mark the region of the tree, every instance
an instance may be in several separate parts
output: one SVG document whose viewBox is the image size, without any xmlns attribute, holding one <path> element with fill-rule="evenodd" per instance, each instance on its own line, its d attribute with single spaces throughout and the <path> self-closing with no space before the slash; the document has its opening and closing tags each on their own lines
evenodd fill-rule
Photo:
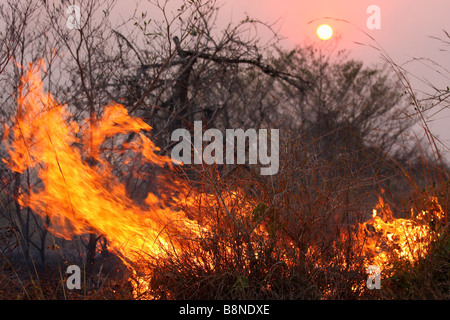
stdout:
<svg viewBox="0 0 450 320">
<path fill-rule="evenodd" d="M 175 9 L 170 1 L 152 2 L 152 18 L 146 10 L 139 15 L 137 10 L 123 21 L 112 24 L 111 13 L 114 9 L 115 1 L 82 0 L 77 3 L 81 14 L 80 28 L 68 30 L 66 6 L 43 1 L 27 9 L 31 2 L 23 0 L 16 3 L 8 2 L 9 7 L 4 9 L 5 16 L 10 15 L 4 49 L 6 60 L 0 62 L 1 80 L 8 96 L 3 101 L 3 120 L 13 126 L 12 115 L 15 109 L 15 98 L 22 70 L 19 66 L 8 63 L 13 58 L 22 66 L 43 56 L 47 68 L 44 77 L 46 86 L 59 102 L 71 106 L 72 121 L 90 120 L 85 125 L 92 128 L 102 115 L 105 106 L 112 102 L 123 104 L 131 114 L 141 117 L 153 127 L 152 137 L 157 139 L 162 153 L 168 153 L 172 145 L 169 137 L 175 128 L 192 128 L 194 120 L 204 120 L 204 128 L 211 127 L 221 128 L 276 127 L 301 133 L 310 144 L 316 157 L 347 155 L 362 147 L 377 146 L 387 150 L 393 148 L 395 140 L 409 125 L 401 116 L 404 109 L 396 87 L 385 69 L 366 68 L 359 62 L 348 60 L 342 54 L 335 57 L 312 47 L 299 48 L 289 51 L 276 47 L 279 36 L 270 24 L 249 17 L 218 30 L 216 23 L 219 8 L 214 0 L 184 1 Z M 136 202 L 146 195 L 135 191 L 140 186 L 148 186 L 149 182 L 133 178 L 133 171 L 121 177 Z M 100 235 L 93 229 L 85 245 L 89 265 L 93 264 Z M 18 192 L 20 185 L 29 188 L 40 183 L 31 173 L 31 178 L 24 182 L 17 177 L 14 189 Z M 117 176 L 122 175 L 123 157 L 115 154 L 107 158 L 113 160 Z M 257 32 L 262 28 L 271 31 L 273 36 L 267 43 L 263 43 Z M 41 252 L 45 247 L 45 224 L 36 227 L 42 230 Z M 32 20 L 22 26 L 14 15 Z M 94 160 L 86 157 L 85 161 L 94 167 L 100 165 Z M 109 141 L 113 147 L 104 152 L 114 153 L 114 141 Z M 156 168 L 137 168 L 149 172 Z"/>
<path fill-rule="evenodd" d="M 0 4 L 0 23 L 2 27 L 0 34 L 0 83 L 3 89 L 0 95 L 1 102 L 0 115 L 3 121 L 11 117 L 14 108 L 10 108 L 16 101 L 18 84 L 23 73 L 23 71 L 19 64 L 23 64 L 26 58 L 33 54 L 29 50 L 33 42 L 38 45 L 32 49 L 36 49 L 43 36 L 36 30 L 30 32 L 30 26 L 37 24 L 36 19 L 36 12 L 39 11 L 40 5 L 32 1 L 12 1 L 8 0 Z M 16 233 L 16 237 L 22 249 L 23 255 L 27 264 L 30 258 L 30 251 L 32 247 L 38 250 L 42 264 L 45 264 L 45 243 L 47 235 L 47 230 L 42 226 L 49 222 L 44 217 L 44 222 L 38 221 L 36 216 L 32 214 L 31 210 L 26 210 L 22 211 L 16 203 L 14 213 L 6 211 L 2 212 L 2 216 L 11 222 Z M 13 199 L 17 199 L 19 192 L 20 186 L 24 184 L 30 187 L 30 172 L 28 171 L 24 174 L 15 173 L 9 175 L 2 162 L 2 168 L 4 180 L 7 184 L 2 188 L 8 188 Z M 14 200 L 7 196 L 6 201 L 6 207 L 10 207 L 9 203 Z M 3 156 L 3 149 L 1 153 Z M 37 233 L 37 240 L 35 236 Z"/>
</svg>

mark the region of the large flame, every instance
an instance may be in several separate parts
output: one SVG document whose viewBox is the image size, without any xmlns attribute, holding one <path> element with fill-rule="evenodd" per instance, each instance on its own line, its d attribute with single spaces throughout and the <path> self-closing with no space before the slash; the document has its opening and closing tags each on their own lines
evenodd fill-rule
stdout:
<svg viewBox="0 0 450 320">
<path fill-rule="evenodd" d="M 165 205 L 161 198 L 150 192 L 145 201 L 145 206 L 138 206 L 130 198 L 123 183 L 114 175 L 111 163 L 102 150 L 108 138 L 115 138 L 114 146 L 121 145 L 115 151 L 125 155 L 138 151 L 142 161 L 159 166 L 171 163 L 171 159 L 154 153 L 159 149 L 141 132 L 151 130 L 150 126 L 137 117 L 131 117 L 123 106 L 115 104 L 105 107 L 103 115 L 95 121 L 90 117 L 79 124 L 71 119 L 68 108 L 56 102 L 50 93 L 44 93 L 40 72 L 42 67 L 42 65 L 31 65 L 22 80 L 17 99 L 17 111 L 12 129 L 12 142 L 8 144 L 9 129 L 4 136 L 8 148 L 9 160 L 4 160 L 13 171 L 21 173 L 28 169 L 35 168 L 41 181 L 36 189 L 21 194 L 18 201 L 21 206 L 27 206 L 40 215 L 50 217 L 52 232 L 67 239 L 74 236 L 94 232 L 106 236 L 110 246 L 124 261 L 131 264 L 142 259 L 142 254 L 157 258 L 180 249 L 185 240 L 195 236 L 199 226 L 182 212 Z M 138 138 L 131 142 L 126 142 L 123 134 L 135 133 Z"/>
<path fill-rule="evenodd" d="M 159 195 L 149 192 L 143 205 L 138 205 L 129 196 L 124 184 L 115 170 L 120 166 L 124 174 L 128 174 L 132 165 L 147 163 L 158 167 L 171 166 L 172 159 L 157 154 L 158 148 L 143 132 L 149 132 L 152 128 L 140 118 L 130 116 L 122 105 L 112 104 L 104 108 L 101 116 L 88 115 L 85 120 L 75 121 L 66 106 L 59 104 L 50 93 L 45 93 L 40 75 L 42 63 L 30 66 L 21 82 L 17 99 L 17 109 L 13 127 L 5 131 L 4 141 L 10 158 L 4 161 L 13 171 L 21 173 L 29 169 L 35 169 L 39 180 L 34 188 L 21 194 L 17 200 L 20 205 L 28 207 L 41 216 L 50 218 L 50 230 L 56 234 L 67 239 L 93 232 L 103 235 L 107 238 L 110 247 L 124 262 L 134 275 L 134 295 L 139 297 L 149 289 L 152 273 L 150 269 L 142 266 L 142 260 L 163 258 L 182 253 L 184 248 L 195 246 L 196 250 L 202 250 L 206 259 L 196 262 L 204 268 L 214 269 L 213 260 L 208 258 L 209 249 L 205 241 L 191 241 L 208 234 L 213 224 L 203 212 L 208 211 L 214 212 L 219 206 L 232 218 L 237 226 L 243 221 L 259 220 L 258 212 L 266 212 L 262 206 L 254 207 L 243 192 L 239 189 L 222 194 L 215 192 L 211 194 L 190 192 L 179 182 L 169 181 L 166 176 L 157 178 L 168 191 Z M 431 242 L 439 235 L 429 224 L 430 220 L 439 221 L 444 215 L 436 197 L 430 197 L 430 208 L 417 214 L 412 211 L 410 219 L 395 219 L 392 211 L 381 196 L 371 219 L 358 225 L 355 234 L 344 233 L 342 240 L 353 242 L 352 252 L 361 254 L 365 266 L 376 265 L 383 270 L 390 270 L 397 261 L 407 261 L 413 264 L 427 253 Z M 272 238 L 270 230 L 257 222 L 252 226 L 240 226 L 248 231 L 251 242 L 239 244 L 244 251 L 253 252 L 252 244 Z M 346 264 L 344 252 L 338 253 L 333 261 L 323 262 L 319 250 L 312 245 L 306 255 L 317 267 L 336 266 L 351 269 L 357 267 Z M 193 218 L 180 208 L 191 208 L 199 214 Z M 287 265 L 295 263 L 284 256 Z M 237 208 L 232 214 L 228 208 Z M 287 247 L 293 247 L 293 243 L 286 243 Z M 252 264 L 247 264 L 246 268 L 250 269 Z M 232 252 L 229 247 L 225 254 Z M 260 258 L 254 253 L 255 260 Z"/>
</svg>

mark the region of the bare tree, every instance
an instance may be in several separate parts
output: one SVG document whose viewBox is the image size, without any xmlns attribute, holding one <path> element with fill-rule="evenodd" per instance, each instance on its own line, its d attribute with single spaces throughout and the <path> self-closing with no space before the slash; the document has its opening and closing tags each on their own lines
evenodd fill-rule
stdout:
<svg viewBox="0 0 450 320">
<path fill-rule="evenodd" d="M 0 34 L 0 83 L 4 90 L 0 93 L 1 105 L 1 118 L 3 123 L 8 123 L 12 118 L 16 98 L 18 94 L 17 90 L 23 73 L 22 65 L 27 58 L 33 55 L 32 50 L 39 48 L 42 35 L 39 31 L 30 29 L 37 24 L 36 15 L 40 8 L 40 4 L 30 1 L 7 1 L 0 4 L 0 22 L 2 26 Z M 15 203 L 14 218 L 10 212 L 2 213 L 13 225 L 25 259 L 29 263 L 31 246 L 38 250 L 42 263 L 45 264 L 45 243 L 47 232 L 42 223 L 29 209 L 21 210 L 19 205 Z M 16 173 L 9 175 L 4 175 L 5 188 L 9 188 L 11 197 L 5 198 L 8 204 L 18 198 L 21 184 L 25 184 L 30 188 L 30 173 L 28 169 L 24 174 Z M 2 172 L 6 173 L 6 169 L 2 168 Z M 3 155 L 4 150 L 0 150 Z"/>
<path fill-rule="evenodd" d="M 6 93 L 2 100 L 3 117 L 12 127 L 16 92 L 23 70 L 20 66 L 43 57 L 46 65 L 44 80 L 47 88 L 60 103 L 69 105 L 73 122 L 89 119 L 88 124 L 92 129 L 103 114 L 104 107 L 112 102 L 123 103 L 129 112 L 142 118 L 153 127 L 152 135 L 157 138 L 163 152 L 169 152 L 171 146 L 170 133 L 176 128 L 192 128 L 193 120 L 203 120 L 205 125 L 219 128 L 277 126 L 310 135 L 310 140 L 320 139 L 316 155 L 331 147 L 336 152 L 342 147 L 347 148 L 346 156 L 359 147 L 375 145 L 388 148 L 409 124 L 400 117 L 403 110 L 395 85 L 385 70 L 365 68 L 361 63 L 344 59 L 333 61 L 331 57 L 310 48 L 300 48 L 288 52 L 276 47 L 280 38 L 273 25 L 248 17 L 236 24 L 230 24 L 221 29 L 217 27 L 218 6 L 214 0 L 184 1 L 174 8 L 169 0 L 148 2 L 153 10 L 139 12 L 139 7 L 123 21 L 113 23 L 111 17 L 116 2 L 112 0 L 83 0 L 76 2 L 81 11 L 79 28 L 70 29 L 65 26 L 68 18 L 67 4 L 43 1 L 36 5 L 24 0 L 0 6 L 0 12 L 8 23 L 2 46 L 6 58 L 0 61 L 1 81 Z M 122 175 L 123 157 L 109 157 L 135 200 L 139 200 L 137 186 L 150 183 Z M 42 224 L 34 223 L 40 241 L 27 242 L 26 247 L 32 246 L 37 248 L 44 264 L 47 227 L 51 222 L 46 216 Z M 93 230 L 84 240 L 88 267 L 94 264 L 97 245 L 101 235 Z M 16 213 L 25 238 L 31 239 L 30 221 L 34 221 L 36 217 L 29 209 L 24 212 L 17 206 Z M 28 190 L 41 181 L 30 172 L 22 178 L 16 175 L 12 194 L 17 197 L 21 185 Z M 269 30 L 273 36 L 264 43 L 259 36 L 260 29 Z M 100 165 L 85 152 L 84 161 L 93 167 Z M 19 65 L 10 63 L 13 58 Z"/>
</svg>

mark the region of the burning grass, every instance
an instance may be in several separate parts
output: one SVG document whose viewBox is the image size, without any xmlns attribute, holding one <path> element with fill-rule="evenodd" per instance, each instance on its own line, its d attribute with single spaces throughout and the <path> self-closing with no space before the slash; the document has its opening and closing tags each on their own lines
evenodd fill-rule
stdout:
<svg viewBox="0 0 450 320">
<path fill-rule="evenodd" d="M 370 168 L 374 172 L 378 161 L 385 165 L 389 162 L 373 150 L 361 150 L 362 161 L 356 164 L 353 157 L 315 158 L 299 136 L 283 146 L 280 173 L 274 177 L 259 177 L 251 166 L 238 166 L 228 171 L 212 166 L 173 168 L 169 158 L 156 154 L 159 150 L 145 132 L 151 129 L 142 119 L 128 115 L 125 107 L 118 105 L 107 106 L 100 118 L 90 116 L 80 123 L 72 121 L 67 107 L 57 103 L 50 94 L 44 92 L 38 66 L 32 66 L 23 80 L 19 92 L 17 114 L 11 132 L 12 142 L 8 144 L 9 158 L 3 160 L 13 171 L 22 174 L 29 171 L 37 172 L 35 187 L 21 192 L 16 200 L 20 206 L 29 208 L 44 219 L 49 218 L 46 228 L 54 235 L 70 241 L 82 241 L 86 234 L 95 233 L 107 239 L 107 250 L 120 259 L 103 270 L 104 262 L 97 271 L 90 271 L 81 291 L 71 292 L 64 288 L 64 262 L 51 277 L 45 277 L 37 270 L 24 279 L 9 263 L 10 277 L 3 271 L 0 288 L 12 281 L 17 285 L 11 294 L 1 291 L 2 298 L 20 298 L 197 299 L 339 299 L 408 297 L 449 298 L 448 193 L 448 185 L 419 193 L 413 189 L 410 193 L 415 198 L 396 212 L 386 202 L 387 195 L 382 191 L 377 200 L 372 196 L 380 190 L 383 179 L 365 174 Z M 136 179 L 155 179 L 160 187 L 160 193 L 150 192 L 140 204 L 129 196 L 124 177 Z M 366 269 L 370 264 L 381 267 L 383 291 L 368 290 L 365 285 L 367 277 Z M 132 169 L 146 165 L 160 170 L 161 174 L 152 177 Z M 425 294 L 417 288 L 427 281 L 437 285 Z M 410 217 L 398 218 L 407 211 Z M 11 136 L 7 130 L 5 141 Z"/>
</svg>

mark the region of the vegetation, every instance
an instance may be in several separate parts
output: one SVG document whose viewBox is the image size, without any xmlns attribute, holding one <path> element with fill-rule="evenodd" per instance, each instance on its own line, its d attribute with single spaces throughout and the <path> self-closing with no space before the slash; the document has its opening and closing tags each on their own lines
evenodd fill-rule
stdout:
<svg viewBox="0 0 450 320">
<path fill-rule="evenodd" d="M 129 19 L 112 24 L 115 1 L 78 0 L 81 11 L 81 29 L 68 29 L 66 7 L 44 1 L 6 1 L 0 4 L 0 20 L 7 22 L 0 34 L 0 97 L 4 144 L 1 148 L 2 181 L 0 203 L 0 299 L 450 299 L 450 243 L 448 223 L 450 176 L 442 151 L 446 149 L 430 131 L 425 116 L 426 109 L 448 107 L 449 91 L 438 91 L 434 97 L 422 99 L 416 96 L 401 68 L 387 56 L 385 65 L 368 68 L 361 62 L 349 59 L 346 52 L 334 53 L 332 46 L 320 48 L 308 44 L 289 51 L 278 45 L 279 36 L 270 24 L 249 18 L 221 29 L 216 28 L 216 17 L 221 12 L 214 1 L 185 1 L 175 9 L 171 1 L 153 3 L 155 17 L 137 9 Z M 139 207 L 145 207 L 149 190 L 161 198 L 168 208 L 181 211 L 203 228 L 179 248 L 160 259 L 149 257 L 144 250 L 140 263 L 131 262 L 113 247 L 111 237 L 90 225 L 89 232 L 60 236 L 58 222 L 50 215 L 37 212 L 19 202 L 22 196 L 42 187 L 44 183 L 34 167 L 18 172 L 9 166 L 7 145 L 13 138 L 10 130 L 18 126 L 20 82 L 26 75 L 27 64 L 41 59 L 46 66 L 42 75 L 45 89 L 70 111 L 70 121 L 79 125 L 78 142 L 71 146 L 81 152 L 85 164 L 101 173 L 105 165 L 88 152 L 92 144 L 83 145 L 81 131 L 97 126 L 110 103 L 121 103 L 132 117 L 139 118 L 152 127 L 150 137 L 159 146 L 158 155 L 169 155 L 174 144 L 170 134 L 177 128 L 193 129 L 194 120 L 202 120 L 205 128 L 280 128 L 280 170 L 275 176 L 260 176 L 257 164 L 160 166 L 144 163 L 137 157 L 130 163 L 127 153 L 117 145 L 130 145 L 139 132 L 125 133 L 120 139 L 110 135 L 99 147 L 102 157 L 111 165 L 114 180 L 124 185 L 128 197 Z M 366 267 L 383 254 L 382 290 L 368 290 Z M 381 217 L 386 224 L 406 221 L 411 228 L 420 227 L 427 234 L 417 237 L 403 226 L 388 235 L 378 228 L 376 217 Z M 82 266 L 83 280 L 81 290 L 68 290 L 66 268 L 73 264 Z M 411 140 L 413 126 L 419 124 L 426 139 Z M 274 37 L 265 44 L 257 35 L 262 29 L 270 31 Z M 378 251 L 367 251 L 366 244 L 376 238 Z M 397 240 L 406 231 L 406 240 Z"/>
</svg>

